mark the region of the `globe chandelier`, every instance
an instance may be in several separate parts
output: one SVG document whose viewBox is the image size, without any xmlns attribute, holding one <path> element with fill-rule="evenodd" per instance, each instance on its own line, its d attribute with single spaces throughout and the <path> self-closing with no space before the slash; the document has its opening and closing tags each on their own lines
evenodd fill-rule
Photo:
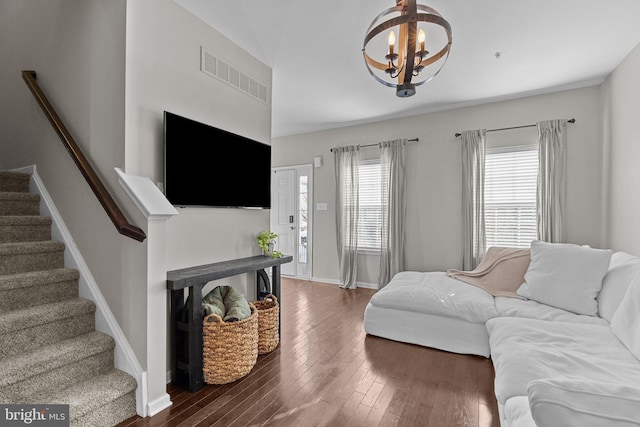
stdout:
<svg viewBox="0 0 640 427">
<path fill-rule="evenodd" d="M 417 4 L 416 0 L 396 0 L 396 6 L 385 10 L 376 17 L 367 30 L 362 51 L 368 71 L 374 79 L 386 86 L 396 88 L 397 97 L 409 97 L 414 95 L 417 87 L 433 79 L 443 67 L 449 55 L 452 41 L 451 26 L 441 14 L 429 6 Z M 375 60 L 367 51 L 369 47 L 372 52 L 384 61 Z M 386 49 L 386 55 L 382 56 L 380 52 Z"/>
</svg>

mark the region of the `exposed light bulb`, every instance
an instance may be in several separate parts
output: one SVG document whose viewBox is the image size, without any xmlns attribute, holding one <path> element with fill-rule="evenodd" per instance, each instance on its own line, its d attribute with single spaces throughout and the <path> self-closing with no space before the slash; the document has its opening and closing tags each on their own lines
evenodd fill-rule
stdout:
<svg viewBox="0 0 640 427">
<path fill-rule="evenodd" d="M 396 39 L 394 31 L 390 31 L 388 38 L 389 50 L 389 54 L 391 57 L 394 53 L 394 47 L 396 40 Z"/>
<path fill-rule="evenodd" d="M 395 44 L 396 40 L 395 34 L 394 31 L 390 31 L 388 38 L 388 42 L 389 46 L 393 46 Z"/>
<path fill-rule="evenodd" d="M 425 33 L 423 29 L 420 29 L 418 35 L 419 48 L 419 52 L 424 52 L 425 48 L 425 41 L 426 37 Z"/>
</svg>

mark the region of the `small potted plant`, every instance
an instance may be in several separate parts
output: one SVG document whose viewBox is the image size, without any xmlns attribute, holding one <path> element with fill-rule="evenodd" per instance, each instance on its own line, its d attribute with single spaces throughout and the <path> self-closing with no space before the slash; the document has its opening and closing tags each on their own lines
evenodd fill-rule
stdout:
<svg viewBox="0 0 640 427">
<path fill-rule="evenodd" d="M 263 250 L 263 255 L 268 256 L 275 258 L 281 257 L 283 255 L 278 251 L 274 251 L 274 244 L 275 240 L 278 236 L 277 234 L 268 230 L 264 230 L 257 235 L 257 240 L 258 246 Z"/>
</svg>

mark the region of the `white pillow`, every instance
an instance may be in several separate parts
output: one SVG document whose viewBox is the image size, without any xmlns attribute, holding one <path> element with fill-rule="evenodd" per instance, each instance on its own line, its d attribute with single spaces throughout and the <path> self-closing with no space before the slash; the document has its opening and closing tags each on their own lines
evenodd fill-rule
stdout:
<svg viewBox="0 0 640 427">
<path fill-rule="evenodd" d="M 543 379 L 530 381 L 527 386 L 527 390 L 532 417 L 538 427 L 573 427 L 596 426 L 619 427 L 637 427 L 640 420 L 640 388 L 610 383 L 603 383 L 581 380 L 564 379 Z"/>
<path fill-rule="evenodd" d="M 548 305 L 559 308 L 579 314 L 590 315 L 596 315 L 598 311 L 596 298 L 602 287 L 602 280 L 607 271 L 613 251 L 569 244 L 551 243 L 534 240 L 531 244 L 531 262 L 524 277 L 525 281 L 515 292 L 520 296 Z"/>
<path fill-rule="evenodd" d="M 620 263 L 616 262 L 618 253 L 614 253 L 611 260 L 611 264 L 607 273 L 604 278 L 601 291 L 597 298 L 599 316 L 611 322 L 614 315 L 624 297 L 632 282 L 640 279 L 640 258 L 634 257 L 626 260 Z"/>
<path fill-rule="evenodd" d="M 640 280 L 634 280 L 627 290 L 618 308 L 612 318 L 610 327 L 612 331 L 621 342 L 640 360 Z"/>
</svg>

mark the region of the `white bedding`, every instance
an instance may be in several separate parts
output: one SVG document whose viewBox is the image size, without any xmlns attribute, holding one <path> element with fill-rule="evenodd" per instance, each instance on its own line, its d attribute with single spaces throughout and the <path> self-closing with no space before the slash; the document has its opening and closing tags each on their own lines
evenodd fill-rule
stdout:
<svg viewBox="0 0 640 427">
<path fill-rule="evenodd" d="M 396 274 L 388 285 L 374 294 L 370 301 L 371 305 L 385 308 L 457 318 L 470 322 L 484 322 L 498 315 L 494 303 L 494 298 L 487 292 L 477 287 L 449 277 L 443 272 L 423 272 L 407 271 Z"/>
<path fill-rule="evenodd" d="M 607 320 L 597 316 L 580 315 L 533 301 L 516 298 L 495 297 L 495 306 L 499 316 L 512 317 L 520 317 L 550 321 L 571 322 L 593 324 L 608 325 Z"/>
<path fill-rule="evenodd" d="M 477 287 L 449 277 L 443 272 L 422 272 L 409 271 L 396 274 L 388 285 L 379 291 L 372 297 L 365 310 L 364 321 L 365 333 L 393 340 L 421 345 L 462 354 L 473 354 L 489 357 L 490 353 L 488 333 L 485 326 L 487 320 L 497 316 L 493 297 L 485 291 Z"/>
<path fill-rule="evenodd" d="M 488 320 L 487 327 L 490 337 L 491 354 L 496 373 L 495 382 L 495 393 L 500 406 L 504 405 L 507 400 L 515 396 L 527 396 L 527 385 L 531 380 L 548 378 L 553 379 L 564 378 L 617 383 L 632 386 L 640 384 L 640 363 L 613 334 L 608 326 L 602 325 L 556 322 L 523 318 L 502 317 Z"/>
</svg>

